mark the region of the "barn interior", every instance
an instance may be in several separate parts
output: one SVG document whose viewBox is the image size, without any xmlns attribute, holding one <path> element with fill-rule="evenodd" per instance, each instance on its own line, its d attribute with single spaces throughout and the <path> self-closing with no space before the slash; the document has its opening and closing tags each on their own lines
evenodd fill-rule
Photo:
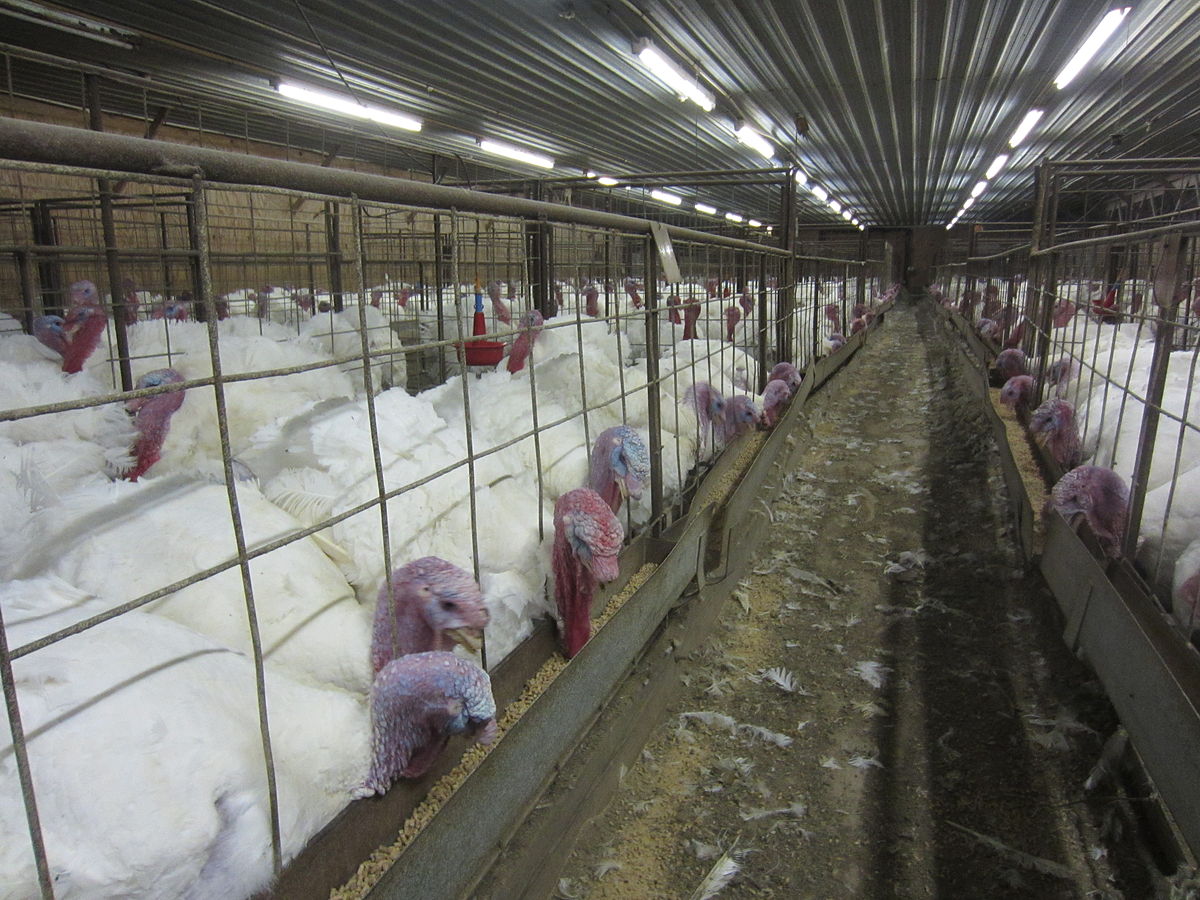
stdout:
<svg viewBox="0 0 1200 900">
<path fill-rule="evenodd" d="M 722 3 L 711 0 L 462 0 L 457 3 L 0 0 L 0 677 L 8 726 L 0 735 L 0 898 L 137 897 L 1200 897 L 1200 400 L 1194 396 L 1200 349 L 1200 7 L 1177 0 L 957 3 L 945 0 Z"/>
</svg>

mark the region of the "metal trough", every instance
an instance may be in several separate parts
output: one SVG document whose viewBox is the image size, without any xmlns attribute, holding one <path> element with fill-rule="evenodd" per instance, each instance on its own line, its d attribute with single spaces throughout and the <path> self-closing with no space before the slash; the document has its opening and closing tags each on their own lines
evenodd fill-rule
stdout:
<svg viewBox="0 0 1200 900">
<path fill-rule="evenodd" d="M 1057 512 L 1044 517 L 1046 534 L 1039 567 L 1065 619 L 1064 642 L 1087 660 L 1100 680 L 1165 808 L 1169 811 L 1179 836 L 1194 856 L 1200 856 L 1200 659 L 1171 624 L 1128 560 L 1107 561 L 1091 534 L 1075 532 Z M 960 334 L 980 365 L 972 379 L 983 400 L 997 440 L 1007 485 L 1027 556 L 1033 559 L 1033 510 L 1007 441 L 1007 434 L 988 397 L 987 350 L 966 320 L 954 311 L 943 311 L 951 328 Z"/>
</svg>

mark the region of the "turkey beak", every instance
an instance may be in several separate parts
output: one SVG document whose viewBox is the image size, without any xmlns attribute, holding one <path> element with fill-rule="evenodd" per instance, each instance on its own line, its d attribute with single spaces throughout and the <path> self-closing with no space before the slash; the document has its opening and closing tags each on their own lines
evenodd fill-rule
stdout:
<svg viewBox="0 0 1200 900">
<path fill-rule="evenodd" d="M 455 643 L 467 649 L 475 654 L 481 650 L 483 641 L 483 629 L 479 628 L 464 627 L 445 631 L 445 635 Z"/>
<path fill-rule="evenodd" d="M 640 499 L 642 494 L 643 486 L 642 480 L 631 475 L 620 481 L 622 492 L 625 498 Z"/>
</svg>

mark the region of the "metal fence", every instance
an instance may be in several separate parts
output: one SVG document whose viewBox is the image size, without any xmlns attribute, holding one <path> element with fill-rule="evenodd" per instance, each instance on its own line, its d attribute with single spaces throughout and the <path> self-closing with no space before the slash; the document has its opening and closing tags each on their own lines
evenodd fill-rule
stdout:
<svg viewBox="0 0 1200 900">
<path fill-rule="evenodd" d="M 703 424 L 685 399 L 694 382 L 708 382 L 724 395 L 760 393 L 772 364 L 788 358 L 803 368 L 884 293 L 879 264 L 790 254 L 757 244 L 671 228 L 680 281 L 666 283 L 648 221 L 598 213 L 165 145 L 140 159 L 127 139 L 14 122 L 4 132 L 0 173 L 0 452 L 5 531 L 0 541 L 0 670 L 13 744 L 0 748 L 0 877 L 21 894 L 130 889 L 120 865 L 162 872 L 162 890 L 206 876 L 192 868 L 220 828 L 245 827 L 238 839 L 261 844 L 254 890 L 348 802 L 370 741 L 363 702 L 370 682 L 367 649 L 373 600 L 395 567 L 434 554 L 474 572 L 490 607 L 482 661 L 492 668 L 546 615 L 553 500 L 587 479 L 589 449 L 602 429 L 625 423 L 643 435 L 654 463 L 647 491 L 622 510 L 627 535 L 660 531 L 685 510 L 699 479 L 727 438 Z M 113 841 L 104 816 L 119 820 L 130 845 L 101 851 L 114 865 L 87 867 L 89 838 L 72 829 L 85 822 L 96 840 Z M 526 367 L 509 373 L 507 360 L 522 340 L 533 345 Z M 182 809 L 206 824 L 183 836 L 170 823 Z M 156 757 L 179 754 L 180 768 L 165 775 Z"/>
<path fill-rule="evenodd" d="M 1051 161 L 1038 169 L 1039 192 L 1031 245 L 975 257 L 941 268 L 938 281 L 947 305 L 954 306 L 1003 347 L 1022 349 L 1037 384 L 1034 405 L 1053 398 L 1070 402 L 1080 440 L 1080 452 L 1065 467 L 1081 463 L 1112 468 L 1129 484 L 1130 496 L 1121 552 L 1133 561 L 1184 632 L 1194 637 L 1198 624 L 1197 589 L 1200 585 L 1200 535 L 1195 524 L 1200 505 L 1200 406 L 1196 383 L 1200 328 L 1200 160 Z"/>
</svg>

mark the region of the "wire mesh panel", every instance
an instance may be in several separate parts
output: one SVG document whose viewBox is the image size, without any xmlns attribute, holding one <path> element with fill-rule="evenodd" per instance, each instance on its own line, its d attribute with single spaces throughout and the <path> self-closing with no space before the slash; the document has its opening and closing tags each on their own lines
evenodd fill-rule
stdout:
<svg viewBox="0 0 1200 900">
<path fill-rule="evenodd" d="M 506 657 L 555 606 L 551 559 L 556 499 L 588 483 L 613 493 L 625 538 L 661 530 L 685 510 L 699 479 L 719 452 L 759 424 L 759 395 L 777 361 L 810 362 L 826 306 L 836 305 L 844 333 L 859 302 L 883 289 L 869 265 L 835 260 L 789 284 L 784 253 L 695 234 L 674 241 L 680 280 L 662 278 L 657 244 L 643 231 L 268 188 L 13 163 L 0 166 L 0 283 L 5 329 L 0 339 L 0 487 L 8 526 L 0 540 L 0 666 L 12 745 L 0 750 L 0 878 L 18 894 L 137 893 L 146 877 L 167 895 L 194 884 L 221 896 L 246 896 L 257 890 L 362 788 L 373 746 L 367 702 L 379 632 L 375 598 L 399 591 L 394 571 L 433 556 L 469 572 L 483 593 L 476 606 L 439 613 L 488 669 Z M 644 444 L 653 467 L 596 485 L 598 440 L 622 425 Z"/>
<path fill-rule="evenodd" d="M 1200 258 L 1197 191 L 1200 160 L 1050 162 L 1039 169 L 1041 188 L 1032 252 L 1024 246 L 941 268 L 940 277 L 946 303 L 956 307 L 1001 349 L 1022 353 L 1000 377 L 1029 374 L 1036 388 L 1028 403 L 1031 431 L 1064 470 L 1081 464 L 1108 468 L 1122 479 L 1129 497 L 1104 525 L 1092 522 L 1108 552 L 1131 558 L 1185 634 L 1196 637 L 1200 583 L 1200 535 L 1195 528 L 1200 499 L 1200 401 L 1196 397 L 1197 352 L 1200 347 Z"/>
</svg>

